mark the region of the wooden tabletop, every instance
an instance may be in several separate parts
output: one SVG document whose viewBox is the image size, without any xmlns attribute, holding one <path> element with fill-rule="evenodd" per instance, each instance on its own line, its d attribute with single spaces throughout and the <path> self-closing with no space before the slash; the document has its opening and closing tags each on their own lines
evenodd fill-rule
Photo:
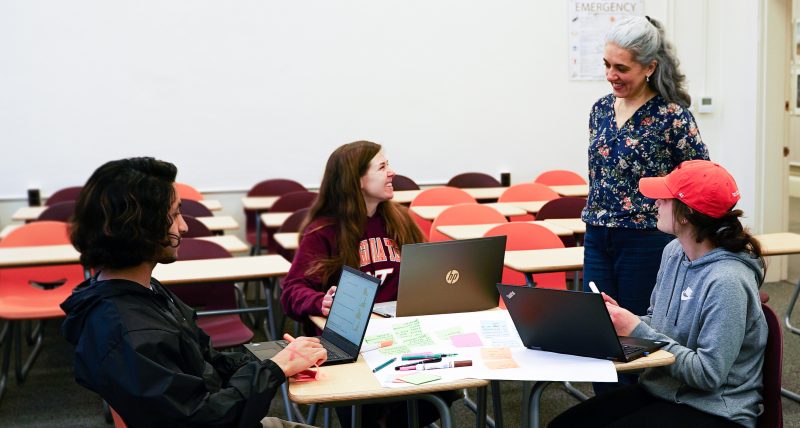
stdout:
<svg viewBox="0 0 800 428">
<path fill-rule="evenodd" d="M 222 209 L 222 206 L 220 201 L 219 200 L 209 199 L 205 199 L 197 201 L 203 205 L 211 211 L 218 211 Z"/>
<path fill-rule="evenodd" d="M 216 235 L 214 236 L 194 238 L 197 239 L 204 240 L 216 243 L 224 248 L 229 252 L 233 254 L 240 253 L 246 253 L 250 251 L 250 246 L 241 240 L 241 239 L 234 235 Z"/>
<path fill-rule="evenodd" d="M 763 256 L 783 255 L 794 254 L 800 253 L 800 234 L 787 232 L 780 233 L 775 233 L 756 235 L 755 237 L 761 245 Z"/>
<path fill-rule="evenodd" d="M 573 271 L 583 269 L 583 265 L 584 247 L 570 247 L 568 248 L 530 250 L 506 251 L 504 261 L 505 266 L 523 273 L 539 273 Z"/>
<path fill-rule="evenodd" d="M 615 362 L 615 367 L 618 372 L 624 372 L 638 370 L 646 368 L 670 365 L 675 362 L 675 356 L 669 352 L 659 349 L 661 350 L 656 351 L 647 356 L 644 356 L 630 362 L 620 363 L 622 362 Z"/>
<path fill-rule="evenodd" d="M 589 188 L 588 183 L 583 185 L 571 185 L 549 186 L 549 187 L 560 195 L 563 196 L 584 197 L 588 196 Z"/>
<path fill-rule="evenodd" d="M 12 220 L 17 221 L 29 221 L 36 220 L 39 216 L 48 206 L 42 206 L 30 207 L 26 206 L 18 209 L 12 214 Z"/>
<path fill-rule="evenodd" d="M 260 215 L 261 220 L 266 227 L 271 228 L 278 228 L 294 213 L 290 212 L 268 212 Z"/>
<path fill-rule="evenodd" d="M 534 214 L 538 212 L 548 201 L 518 201 L 516 202 L 504 202 L 504 204 L 512 205 L 522 209 L 526 211 L 526 213 L 530 213 Z"/>
<path fill-rule="evenodd" d="M 250 210 L 265 211 L 270 209 L 274 204 L 280 196 L 263 196 L 261 197 L 242 197 L 242 204 L 245 209 Z"/>
<path fill-rule="evenodd" d="M 420 206 L 410 207 L 411 210 L 424 219 L 429 220 L 433 220 L 443 211 L 453 205 L 438 205 L 436 206 Z M 526 214 L 526 209 L 518 207 L 517 203 L 487 203 L 489 204 L 482 204 L 493 208 L 505 216 L 517 216 Z"/>
<path fill-rule="evenodd" d="M 179 261 L 169 264 L 157 264 L 151 276 L 166 284 L 174 284 L 208 282 L 237 281 L 254 280 L 285 275 L 288 271 L 291 264 L 279 255 L 263 255 L 261 256 Z"/>
<path fill-rule="evenodd" d="M 287 250 L 296 250 L 299 245 L 299 232 L 285 232 L 283 233 L 277 233 L 273 235 L 276 242 L 283 248 Z"/>
<path fill-rule="evenodd" d="M 236 221 L 232 216 L 209 216 L 205 217 L 196 217 L 196 219 L 205 225 L 209 230 L 213 232 L 231 230 L 235 230 L 239 228 L 239 225 Z"/>
<path fill-rule="evenodd" d="M 469 239 L 483 237 L 488 231 L 497 226 L 509 223 L 493 223 L 491 224 L 457 225 L 438 226 L 437 230 L 447 236 L 454 239 Z M 572 230 L 555 225 L 545 221 L 530 221 L 525 223 L 535 224 L 546 228 L 559 236 L 573 236 Z"/>
<path fill-rule="evenodd" d="M 571 230 L 575 234 L 585 234 L 586 230 L 586 224 L 579 218 L 569 218 L 565 219 L 548 219 L 543 221 L 546 223 Z"/>
<path fill-rule="evenodd" d="M 398 203 L 403 204 L 409 204 L 423 190 L 404 190 L 402 191 L 394 191 L 393 194 L 392 200 Z"/>
<path fill-rule="evenodd" d="M 67 264 L 78 263 L 80 256 L 79 252 L 70 244 L 62 245 L 50 245 L 0 248 L 0 267 L 5 268 Z"/>
</svg>

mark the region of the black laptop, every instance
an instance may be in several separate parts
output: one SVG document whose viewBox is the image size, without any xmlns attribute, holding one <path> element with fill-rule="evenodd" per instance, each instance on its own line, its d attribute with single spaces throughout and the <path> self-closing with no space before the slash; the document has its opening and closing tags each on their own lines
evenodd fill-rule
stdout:
<svg viewBox="0 0 800 428">
<path fill-rule="evenodd" d="M 524 345 L 532 349 L 625 362 L 631 361 L 666 345 L 667 342 L 617 336 L 601 294 L 573 291 L 547 289 L 496 284 Z"/>
<path fill-rule="evenodd" d="M 328 352 L 328 357 L 324 365 L 347 363 L 356 361 L 369 321 L 380 281 L 379 279 L 352 268 L 345 266 L 342 272 L 333 302 L 325 327 L 319 339 Z M 288 345 L 285 339 L 267 342 L 255 343 L 244 345 L 250 352 L 262 361 L 270 358 Z"/>
<path fill-rule="evenodd" d="M 506 240 L 507 236 L 496 236 L 483 238 L 403 245 L 398 288 L 398 301 L 379 303 L 373 309 L 375 313 L 385 316 L 414 316 L 487 310 L 498 306 L 499 298 L 495 285 L 502 279 Z"/>
</svg>

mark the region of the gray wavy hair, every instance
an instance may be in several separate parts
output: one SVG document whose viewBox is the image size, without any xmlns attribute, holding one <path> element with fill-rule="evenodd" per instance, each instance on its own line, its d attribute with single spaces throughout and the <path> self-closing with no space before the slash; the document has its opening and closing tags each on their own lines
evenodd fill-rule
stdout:
<svg viewBox="0 0 800 428">
<path fill-rule="evenodd" d="M 629 16 L 621 19 L 606 36 L 606 43 L 613 43 L 631 52 L 635 61 L 645 67 L 649 66 L 654 59 L 657 63 L 654 73 L 649 77 L 649 87 L 662 96 L 667 102 L 676 103 L 685 108 L 689 107 L 691 103 L 691 98 L 685 88 L 685 75 L 680 72 L 678 60 L 671 43 L 667 41 L 664 32 L 663 25 L 655 19 L 643 16 Z"/>
</svg>

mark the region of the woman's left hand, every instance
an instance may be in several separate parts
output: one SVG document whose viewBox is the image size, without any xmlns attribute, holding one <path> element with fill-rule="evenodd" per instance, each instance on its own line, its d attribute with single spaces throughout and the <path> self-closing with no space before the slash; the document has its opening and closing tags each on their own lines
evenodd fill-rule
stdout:
<svg viewBox="0 0 800 428">
<path fill-rule="evenodd" d="M 639 317 L 627 310 L 609 302 L 606 302 L 606 307 L 616 331 L 619 336 L 629 336 L 636 327 L 641 321 Z"/>
</svg>

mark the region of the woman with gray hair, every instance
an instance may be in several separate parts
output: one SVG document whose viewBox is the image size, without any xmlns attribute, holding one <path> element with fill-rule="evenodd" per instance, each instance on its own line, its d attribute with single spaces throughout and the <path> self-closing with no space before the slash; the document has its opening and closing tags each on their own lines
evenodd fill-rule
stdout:
<svg viewBox="0 0 800 428">
<path fill-rule="evenodd" d="M 623 307 L 638 315 L 645 315 L 655 283 L 662 252 L 671 237 L 656 228 L 657 219 L 655 201 L 640 194 L 638 184 L 640 178 L 665 176 L 685 160 L 708 159 L 708 151 L 701 138 L 693 116 L 689 110 L 690 98 L 684 86 L 685 77 L 678 68 L 679 62 L 670 43 L 666 39 L 662 25 L 653 18 L 638 16 L 622 18 L 607 35 L 604 53 L 606 76 L 613 92 L 599 99 L 592 108 L 589 121 L 590 141 L 588 152 L 590 191 L 581 219 L 587 224 L 584 242 L 584 290 L 589 290 L 588 282 L 594 282 L 599 289 L 616 300 Z"/>
</svg>

